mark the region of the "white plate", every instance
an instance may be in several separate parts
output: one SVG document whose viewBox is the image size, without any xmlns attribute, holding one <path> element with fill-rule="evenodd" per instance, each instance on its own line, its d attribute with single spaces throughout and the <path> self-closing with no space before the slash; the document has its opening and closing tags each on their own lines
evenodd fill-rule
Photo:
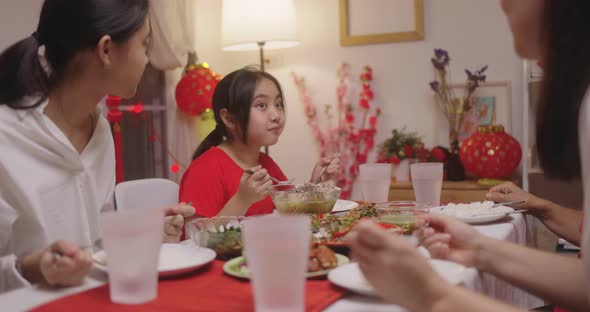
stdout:
<svg viewBox="0 0 590 312">
<path fill-rule="evenodd" d="M 477 216 L 469 217 L 460 217 L 450 216 L 454 218 L 462 221 L 469 224 L 478 224 L 487 223 L 500 220 L 507 217 L 507 213 L 502 213 L 498 214 L 489 214 Z M 434 208 L 430 208 L 430 213 L 436 213 L 445 214 L 441 212 L 442 208 L 443 207 L 432 207 Z"/>
<path fill-rule="evenodd" d="M 335 204 L 332 210 L 331 211 L 332 213 L 349 211 L 350 210 L 355 208 L 359 206 L 359 204 L 353 201 L 347 200 L 338 199 Z"/>
<path fill-rule="evenodd" d="M 216 253 L 212 249 L 186 244 L 173 244 L 165 243 L 161 245 L 159 259 L 158 271 L 160 277 L 165 277 L 183 274 L 197 269 L 207 264 L 215 259 Z M 94 261 L 94 266 L 98 269 L 108 274 L 108 268 L 101 263 L 106 263 L 106 255 L 103 249 L 92 256 Z"/>
<path fill-rule="evenodd" d="M 359 294 L 370 296 L 377 296 L 377 294 L 373 287 L 367 281 L 359 268 L 358 263 L 350 263 L 334 269 L 328 274 L 328 278 L 333 284 Z M 459 264 L 442 260 L 430 259 L 429 261 L 435 271 L 439 273 L 442 277 L 450 283 L 455 285 L 462 282 L 465 267 Z"/>
</svg>

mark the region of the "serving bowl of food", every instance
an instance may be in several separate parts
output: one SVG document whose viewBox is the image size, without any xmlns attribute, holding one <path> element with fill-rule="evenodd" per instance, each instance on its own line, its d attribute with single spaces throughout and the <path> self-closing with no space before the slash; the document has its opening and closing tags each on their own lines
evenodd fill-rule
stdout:
<svg viewBox="0 0 590 312">
<path fill-rule="evenodd" d="M 196 245 L 213 249 L 217 254 L 217 259 L 229 259 L 242 255 L 243 244 L 241 236 L 242 228 L 242 223 L 249 217 L 239 216 L 221 216 L 210 218 L 200 218 L 193 220 L 186 224 L 186 236 L 193 241 Z"/>
<path fill-rule="evenodd" d="M 280 213 L 291 214 L 307 214 L 328 213 L 331 211 L 339 197 L 341 189 L 332 185 L 322 184 L 304 184 L 302 185 L 284 185 L 274 187 L 270 195 L 273 202 L 276 208 Z"/>
</svg>

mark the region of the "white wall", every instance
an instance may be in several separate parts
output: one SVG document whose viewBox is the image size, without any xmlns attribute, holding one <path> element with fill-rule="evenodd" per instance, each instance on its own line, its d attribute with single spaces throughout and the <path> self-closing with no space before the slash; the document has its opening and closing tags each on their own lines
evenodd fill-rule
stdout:
<svg viewBox="0 0 590 312">
<path fill-rule="evenodd" d="M 406 126 L 424 136 L 427 145 L 446 143 L 437 138 L 446 138 L 446 132 L 438 135 L 435 128 L 436 110 L 428 83 L 435 76 L 429 60 L 435 47 L 449 50 L 452 59 L 451 76 L 455 82 L 465 82 L 463 70 L 489 64 L 487 75 L 490 81 L 512 81 L 512 134 L 520 138 L 521 103 L 522 95 L 521 62 L 513 51 L 511 35 L 498 1 L 482 0 L 425 0 L 425 40 L 418 42 L 342 47 L 339 43 L 339 26 L 338 0 L 296 0 L 298 30 L 301 46 L 269 53 L 271 60 L 279 60 L 278 64 L 272 65 L 267 69 L 282 83 L 286 96 L 288 108 L 288 121 L 286 129 L 277 145 L 271 148 L 271 155 L 289 176 L 301 181 L 308 179 L 310 170 L 317 159 L 317 147 L 306 124 L 297 92 L 290 76 L 292 71 L 305 76 L 314 102 L 320 104 L 335 103 L 336 69 L 342 61 L 349 62 L 356 76 L 365 64 L 371 65 L 374 71 L 376 103 L 382 107 L 383 113 L 378 125 L 377 143 L 383 141 L 390 133 L 392 128 Z M 258 63 L 258 52 L 225 52 L 221 51 L 220 18 L 221 1 L 197 0 L 197 45 L 200 58 L 209 62 L 212 68 L 224 74 L 245 65 Z"/>
<path fill-rule="evenodd" d="M 512 81 L 512 132 L 517 138 L 521 137 L 520 123 L 522 94 L 521 63 L 513 51 L 510 33 L 497 1 L 485 0 L 425 0 L 425 41 L 416 42 L 344 47 L 339 46 L 338 11 L 338 0 L 295 0 L 298 20 L 298 35 L 302 44 L 294 48 L 267 52 L 275 63 L 268 68 L 282 83 L 286 96 L 288 108 L 288 121 L 286 129 L 277 145 L 271 148 L 271 155 L 289 176 L 301 181 L 307 180 L 312 167 L 317 160 L 317 146 L 305 121 L 298 95 L 290 75 L 292 71 L 305 76 L 314 102 L 321 104 L 335 103 L 336 70 L 342 61 L 349 62 L 356 77 L 364 65 L 371 65 L 374 70 L 376 103 L 381 106 L 383 113 L 378 125 L 377 143 L 389 135 L 392 128 L 406 126 L 424 136 L 427 145 L 440 144 L 446 133 L 437 134 L 434 124 L 437 117 L 431 91 L 426 84 L 435 77 L 429 60 L 434 48 L 445 48 L 451 53 L 452 61 L 451 74 L 455 82 L 464 82 L 463 69 L 489 64 L 488 79 L 492 81 Z M 224 74 L 248 64 L 258 64 L 258 52 L 222 52 L 221 47 L 221 0 L 195 0 L 197 46 L 200 59 L 209 62 L 212 68 Z M 32 33 L 36 27 L 41 0 L 6 1 L 0 2 L 0 19 L 3 30 L 0 34 L 0 49 Z"/>
<path fill-rule="evenodd" d="M 3 29 L 0 33 L 0 52 L 14 43 L 30 35 L 36 30 L 39 17 L 42 0 L 4 0 L 0 2 L 0 29 Z"/>
</svg>

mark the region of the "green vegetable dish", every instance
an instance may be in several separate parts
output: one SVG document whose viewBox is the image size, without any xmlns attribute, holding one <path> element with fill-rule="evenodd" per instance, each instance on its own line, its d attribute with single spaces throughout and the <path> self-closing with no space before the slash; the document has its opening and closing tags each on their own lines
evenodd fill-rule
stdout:
<svg viewBox="0 0 590 312">
<path fill-rule="evenodd" d="M 217 254 L 217 259 L 228 259 L 236 257 L 241 255 L 243 246 L 241 236 L 241 231 L 239 227 L 230 227 L 232 228 L 227 228 L 222 232 L 218 230 L 217 232 L 208 232 L 207 247 L 213 249 Z"/>
</svg>

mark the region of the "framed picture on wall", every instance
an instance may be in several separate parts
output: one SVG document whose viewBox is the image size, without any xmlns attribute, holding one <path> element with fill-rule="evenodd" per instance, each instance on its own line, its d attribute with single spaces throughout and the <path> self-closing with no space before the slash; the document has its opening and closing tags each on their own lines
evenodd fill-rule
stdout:
<svg viewBox="0 0 590 312">
<path fill-rule="evenodd" d="M 424 9 L 423 0 L 340 0 L 339 4 L 340 18 L 340 42 L 342 46 L 362 45 L 384 43 L 412 41 L 424 40 Z"/>
<path fill-rule="evenodd" d="M 480 85 L 470 100 L 470 108 L 469 112 L 465 113 L 462 126 L 459 135 L 459 140 L 461 141 L 471 136 L 477 129 L 478 125 L 503 125 L 506 132 L 511 133 L 511 103 L 512 93 L 510 81 L 492 81 Z M 437 108 L 436 126 L 437 130 L 436 140 L 438 144 L 448 145 L 448 122 L 438 107 Z M 465 84 L 451 84 L 454 94 L 458 96 L 463 94 L 465 89 Z"/>
</svg>

